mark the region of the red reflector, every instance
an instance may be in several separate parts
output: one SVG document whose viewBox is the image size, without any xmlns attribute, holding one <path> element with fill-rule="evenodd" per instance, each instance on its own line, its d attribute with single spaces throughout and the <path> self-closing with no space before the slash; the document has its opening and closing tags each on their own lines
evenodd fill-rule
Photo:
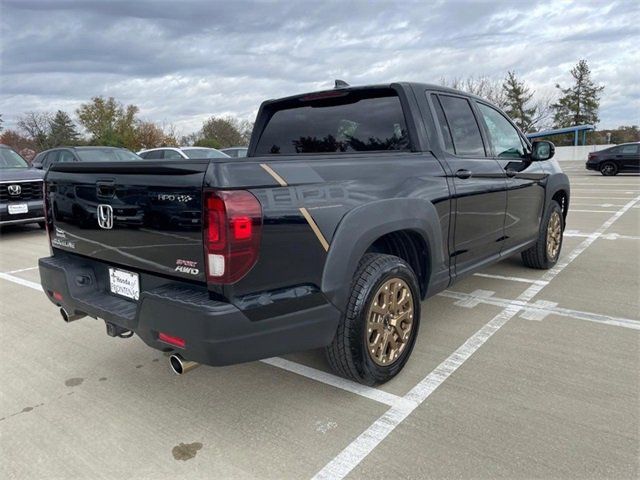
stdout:
<svg viewBox="0 0 640 480">
<path fill-rule="evenodd" d="M 63 298 L 62 294 L 56 291 L 54 291 L 53 294 L 53 298 L 58 301 L 62 301 L 63 299 Z"/>
<path fill-rule="evenodd" d="M 179 348 L 184 348 L 186 344 L 185 340 L 182 338 L 174 336 L 172 336 L 162 332 L 159 332 L 158 337 L 159 340 L 165 343 L 175 346 Z"/>
<path fill-rule="evenodd" d="M 252 235 L 252 220 L 248 217 L 238 217 L 232 220 L 232 226 L 234 238 L 237 240 L 249 239 Z"/>
</svg>

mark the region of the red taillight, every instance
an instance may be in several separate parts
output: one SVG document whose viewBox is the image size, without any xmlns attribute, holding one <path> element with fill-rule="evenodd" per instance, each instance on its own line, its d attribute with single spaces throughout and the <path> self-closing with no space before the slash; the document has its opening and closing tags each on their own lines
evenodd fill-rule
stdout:
<svg viewBox="0 0 640 480">
<path fill-rule="evenodd" d="M 210 283 L 226 284 L 235 282 L 242 278 L 253 266 L 257 261 L 259 250 L 262 226 L 262 210 L 259 202 L 249 191 L 205 191 L 204 204 L 204 238 L 207 278 Z"/>
<path fill-rule="evenodd" d="M 175 336 L 170 335 L 162 332 L 159 332 L 158 336 L 158 340 L 165 343 L 172 345 L 179 348 L 185 348 L 186 342 L 183 338 Z"/>
</svg>

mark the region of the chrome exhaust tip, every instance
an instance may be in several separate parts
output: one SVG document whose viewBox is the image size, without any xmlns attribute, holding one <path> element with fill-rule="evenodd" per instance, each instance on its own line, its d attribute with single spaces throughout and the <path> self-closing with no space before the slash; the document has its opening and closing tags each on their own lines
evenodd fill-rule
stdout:
<svg viewBox="0 0 640 480">
<path fill-rule="evenodd" d="M 64 308 L 60 308 L 60 313 L 64 321 L 67 323 L 83 318 L 87 315 L 83 314 L 71 314 L 67 312 Z"/>
<path fill-rule="evenodd" d="M 170 366 L 172 370 L 175 374 L 180 375 L 184 374 L 200 366 L 200 364 L 196 362 L 186 360 L 179 354 L 172 354 L 170 357 Z"/>
</svg>

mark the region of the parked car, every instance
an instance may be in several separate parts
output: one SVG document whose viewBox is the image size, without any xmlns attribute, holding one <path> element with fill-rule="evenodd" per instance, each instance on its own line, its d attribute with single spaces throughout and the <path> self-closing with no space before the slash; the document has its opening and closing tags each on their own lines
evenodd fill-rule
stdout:
<svg viewBox="0 0 640 480">
<path fill-rule="evenodd" d="M 41 171 L 32 169 L 22 157 L 7 145 L 0 145 L 0 228 L 5 226 L 19 224 L 38 223 L 41 228 L 45 228 L 43 201 L 43 175 Z"/>
<path fill-rule="evenodd" d="M 247 155 L 248 147 L 232 147 L 223 149 L 220 150 L 231 157 L 236 157 L 234 158 L 242 157 L 246 157 Z"/>
<path fill-rule="evenodd" d="M 100 146 L 82 146 L 80 147 L 60 147 L 47 150 L 39 153 L 34 159 L 32 163 L 34 168 L 47 170 L 54 163 L 85 162 L 140 161 L 140 157 L 129 150 L 124 148 Z"/>
<path fill-rule="evenodd" d="M 148 149 L 137 152 L 143 159 L 162 159 L 166 160 L 177 159 L 195 159 L 218 158 L 228 158 L 229 156 L 221 151 L 213 148 L 199 147 L 164 147 L 160 148 Z"/>
<path fill-rule="evenodd" d="M 169 362 L 176 373 L 184 373 L 201 363 L 224 366 L 324 346 L 329 362 L 338 374 L 368 385 L 386 382 L 401 370 L 411 354 L 421 320 L 421 300 L 433 296 L 461 278 L 518 252 L 526 266 L 547 270 L 558 262 L 569 203 L 569 180 L 554 159 L 554 144 L 543 140 L 532 145 L 503 111 L 481 98 L 440 86 L 415 83 L 397 83 L 375 86 L 341 88 L 267 101 L 261 105 L 246 160 L 184 160 L 132 167 L 115 163 L 91 167 L 70 164 L 51 167 L 46 180 L 46 205 L 53 255 L 39 260 L 42 289 L 67 322 L 87 316 L 105 319 L 108 335 L 128 337 L 135 333 L 152 348 L 173 353 Z M 89 219 L 60 218 L 55 214 L 62 187 L 86 186 L 97 206 Z M 194 226 L 150 221 L 151 214 L 164 206 L 171 216 L 196 212 Z M 143 210 L 143 228 L 130 230 L 116 211 L 123 203 Z"/>
<path fill-rule="evenodd" d="M 602 175 L 611 176 L 624 172 L 640 172 L 640 142 L 622 144 L 599 151 L 589 153 L 586 165 L 586 169 L 591 170 L 600 171 Z"/>
</svg>

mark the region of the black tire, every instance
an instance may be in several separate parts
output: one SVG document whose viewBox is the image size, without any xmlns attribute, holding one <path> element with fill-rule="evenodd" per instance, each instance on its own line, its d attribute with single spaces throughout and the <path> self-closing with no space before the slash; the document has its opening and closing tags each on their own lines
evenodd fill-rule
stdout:
<svg viewBox="0 0 640 480">
<path fill-rule="evenodd" d="M 528 267 L 538 269 L 547 269 L 551 268 L 556 264 L 561 252 L 564 228 L 564 218 L 561 207 L 556 201 L 552 200 L 546 213 L 539 234 L 536 244 L 521 253 L 523 263 Z M 559 244 L 557 252 L 553 258 L 549 256 L 547 246 L 549 239 L 549 224 L 553 216 L 557 214 L 560 227 L 559 238 Z"/>
<path fill-rule="evenodd" d="M 600 171 L 603 176 L 613 176 L 617 175 L 619 169 L 618 168 L 617 164 L 614 162 L 608 161 L 610 162 L 604 162 L 600 167 Z"/>
<path fill-rule="evenodd" d="M 39 222 L 38 221 L 38 225 L 40 229 L 45 230 L 46 228 L 46 223 L 43 221 Z"/>
<path fill-rule="evenodd" d="M 380 254 L 366 254 L 361 260 L 354 276 L 346 312 L 340 320 L 334 340 L 326 349 L 326 356 L 331 367 L 340 375 L 366 385 L 375 385 L 388 381 L 400 372 L 409 358 L 417 337 L 420 319 L 420 291 L 415 273 L 405 261 L 395 256 Z M 369 353 L 369 344 L 365 334 L 367 327 L 367 316 L 371 305 L 384 283 L 399 278 L 408 288 L 413 306 L 412 323 L 405 344 L 400 354 L 388 365 L 383 366 L 375 362 Z"/>
</svg>

